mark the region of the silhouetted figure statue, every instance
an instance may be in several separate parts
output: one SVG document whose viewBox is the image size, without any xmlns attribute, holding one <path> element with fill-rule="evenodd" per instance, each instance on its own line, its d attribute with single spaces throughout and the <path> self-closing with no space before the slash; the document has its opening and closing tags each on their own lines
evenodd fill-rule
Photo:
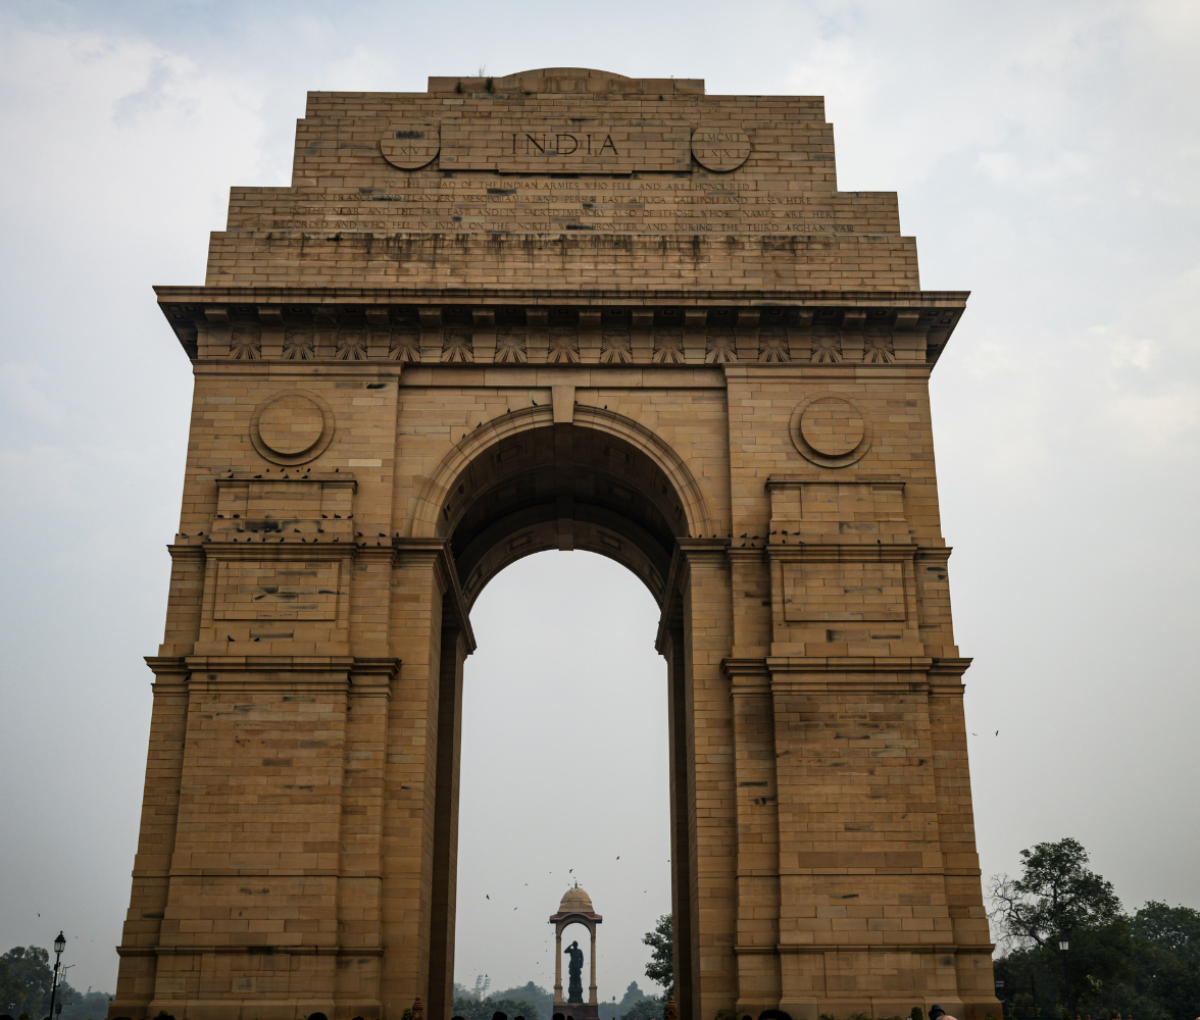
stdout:
<svg viewBox="0 0 1200 1020">
<path fill-rule="evenodd" d="M 568 1003 L 583 1003 L 581 978 L 584 952 L 578 947 L 578 942 L 574 940 L 564 952 L 570 958 L 568 966 L 569 982 Z"/>
</svg>

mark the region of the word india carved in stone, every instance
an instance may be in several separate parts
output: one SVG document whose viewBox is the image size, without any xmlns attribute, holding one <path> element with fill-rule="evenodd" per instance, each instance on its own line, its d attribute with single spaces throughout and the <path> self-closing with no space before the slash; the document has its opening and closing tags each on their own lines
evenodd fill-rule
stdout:
<svg viewBox="0 0 1200 1020">
<path fill-rule="evenodd" d="M 688 171 L 691 162 L 690 131 L 684 125 L 592 121 L 580 118 L 569 124 L 506 121 L 502 119 L 446 121 L 442 126 L 442 166 L 460 170 L 489 170 L 502 173 L 619 173 Z"/>
</svg>

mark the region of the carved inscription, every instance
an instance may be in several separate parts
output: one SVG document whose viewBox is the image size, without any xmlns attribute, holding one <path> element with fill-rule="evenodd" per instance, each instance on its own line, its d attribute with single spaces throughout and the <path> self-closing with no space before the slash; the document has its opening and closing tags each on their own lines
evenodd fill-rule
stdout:
<svg viewBox="0 0 1200 1020">
<path fill-rule="evenodd" d="M 741 166 L 751 154 L 751 143 L 745 132 L 738 126 L 705 123 L 693 132 L 691 145 L 693 154 L 698 162 L 707 169 L 717 172 L 729 172 Z"/>
<path fill-rule="evenodd" d="M 609 156 L 621 156 L 610 133 L 601 134 L 560 132 L 552 133 L 541 132 L 536 134 L 513 131 L 511 155 L 533 156 L 538 155 L 549 158 L 573 156 L 583 148 L 583 155 Z"/>
<path fill-rule="evenodd" d="M 504 173 L 618 173 L 687 171 L 690 167 L 690 133 L 686 127 L 664 125 L 649 127 L 643 125 L 588 121 L 565 123 L 528 123 L 494 120 L 480 121 L 452 121 L 442 125 L 442 148 L 439 163 L 444 170 L 489 170 Z"/>
<path fill-rule="evenodd" d="M 417 169 L 430 163 L 438 154 L 440 147 L 439 129 L 436 123 L 406 123 L 392 126 L 380 141 L 380 150 L 389 163 L 401 169 Z"/>
<path fill-rule="evenodd" d="M 759 182 L 730 179 L 663 178 L 555 179 L 550 178 L 466 177 L 460 179 L 400 174 L 391 187 L 320 192 L 320 203 L 296 194 L 283 195 L 265 223 L 276 229 L 360 230 L 384 233 L 435 230 L 502 232 L 543 232 L 573 230 L 620 233 L 797 234 L 853 233 L 855 212 L 848 200 L 815 193 L 761 191 Z M 255 216 L 270 197 L 255 193 Z"/>
</svg>

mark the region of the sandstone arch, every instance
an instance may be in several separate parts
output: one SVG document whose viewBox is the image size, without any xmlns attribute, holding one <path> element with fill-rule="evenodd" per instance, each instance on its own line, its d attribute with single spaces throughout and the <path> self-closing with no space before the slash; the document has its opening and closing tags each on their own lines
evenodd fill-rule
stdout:
<svg viewBox="0 0 1200 1020">
<path fill-rule="evenodd" d="M 468 606 L 487 583 L 507 563 L 546 549 L 581 549 L 598 553 L 622 563 L 644 582 L 662 606 L 676 538 L 718 536 L 703 493 L 683 460 L 660 436 L 627 416 L 602 408 L 573 405 L 570 421 L 554 424 L 551 407 L 532 406 L 501 415 L 467 433 L 444 458 L 420 491 L 410 531 L 414 538 L 448 537 Z"/>
<path fill-rule="evenodd" d="M 681 1020 L 782 1009 L 796 1017 L 905 1014 L 935 1002 L 966 1020 L 997 1013 L 975 847 L 962 703 L 964 670 L 949 612 L 948 549 L 939 518 L 927 381 L 965 307 L 967 293 L 921 291 L 914 239 L 902 236 L 894 193 L 837 192 L 832 133 L 819 97 L 707 97 L 702 80 L 631 78 L 586 69 L 550 68 L 497 78 L 432 78 L 425 94 L 312 93 L 297 135 L 292 187 L 232 189 L 227 230 L 212 233 L 206 286 L 157 288 L 160 305 L 195 372 L 192 425 L 165 635 L 157 654 L 144 809 L 112 1017 L 290 1020 L 304 1014 L 394 1020 L 420 996 L 431 1020 L 447 1020 L 453 970 L 459 713 L 473 599 L 508 562 L 541 548 L 589 548 L 624 563 L 652 590 L 661 610 L 656 648 L 667 658 L 676 987 Z"/>
</svg>

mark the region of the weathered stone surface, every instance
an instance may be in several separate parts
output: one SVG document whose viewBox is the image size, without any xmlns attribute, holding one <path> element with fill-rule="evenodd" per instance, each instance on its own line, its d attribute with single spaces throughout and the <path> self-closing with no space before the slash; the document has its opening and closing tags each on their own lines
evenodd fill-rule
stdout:
<svg viewBox="0 0 1200 1020">
<path fill-rule="evenodd" d="M 701 82 L 558 68 L 493 79 L 434 78 L 424 94 L 313 93 L 298 129 L 292 187 L 233 189 L 227 230 L 213 234 L 205 286 L 158 288 L 159 304 L 195 367 L 192 425 L 164 642 L 149 662 L 156 679 L 142 825 L 113 1016 L 233 1020 L 395 1018 L 420 995 L 432 1020 L 449 1017 L 454 938 L 459 743 L 463 662 L 474 646 L 468 614 L 480 590 L 510 562 L 543 549 L 591 549 L 628 566 L 662 606 L 658 646 L 668 663 L 677 999 L 684 1020 L 781 1007 L 796 1017 L 903 1014 L 936 1001 L 961 1018 L 998 1014 L 975 849 L 962 706 L 964 660 L 954 642 L 933 456 L 928 376 L 965 306 L 966 293 L 920 291 L 914 239 L 901 237 L 894 194 L 837 192 L 831 132 L 818 97 L 707 97 Z"/>
</svg>

